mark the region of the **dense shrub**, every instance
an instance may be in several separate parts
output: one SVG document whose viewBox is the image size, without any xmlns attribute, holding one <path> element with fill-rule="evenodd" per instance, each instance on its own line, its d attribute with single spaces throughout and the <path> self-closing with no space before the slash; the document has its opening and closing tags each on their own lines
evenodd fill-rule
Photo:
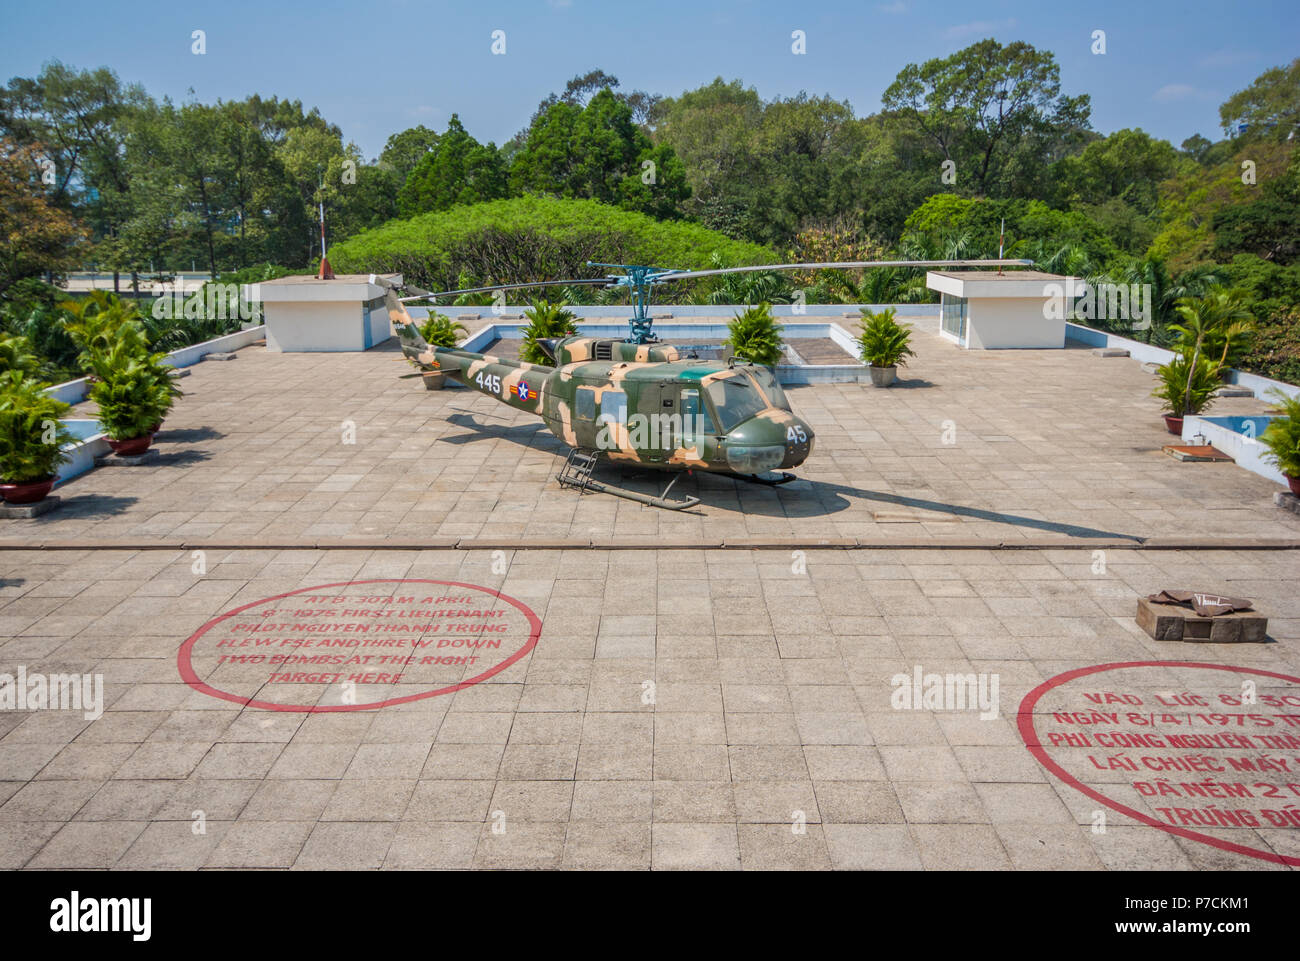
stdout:
<svg viewBox="0 0 1300 961">
<path fill-rule="evenodd" d="M 600 276 L 603 270 L 586 266 L 587 260 L 686 268 L 707 268 L 715 251 L 726 263 L 742 265 L 777 262 L 777 255 L 766 247 L 735 240 L 695 224 L 657 221 L 646 215 L 627 211 L 589 200 L 564 200 L 529 196 L 459 207 L 386 224 L 333 246 L 329 255 L 336 270 L 350 272 L 401 272 L 407 281 L 434 291 L 454 288 L 466 276 L 490 283 Z M 656 290 L 656 301 L 685 300 L 691 292 L 682 285 L 663 285 Z"/>
</svg>

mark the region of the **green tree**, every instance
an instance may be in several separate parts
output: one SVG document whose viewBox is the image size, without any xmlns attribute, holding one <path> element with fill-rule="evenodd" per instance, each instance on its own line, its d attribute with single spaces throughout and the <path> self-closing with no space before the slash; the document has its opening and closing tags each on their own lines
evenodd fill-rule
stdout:
<svg viewBox="0 0 1300 961">
<path fill-rule="evenodd" d="M 85 233 L 68 213 L 53 204 L 39 178 L 34 176 L 33 153 L 39 151 L 39 146 L 21 147 L 0 138 L 0 298 L 23 280 L 46 274 L 61 274 L 75 266 L 78 258 L 76 245 L 85 239 Z"/>
<path fill-rule="evenodd" d="M 379 158 L 379 165 L 389 167 L 393 172 L 400 186 L 423 158 L 435 148 L 440 135 L 420 124 L 389 136 Z"/>
<path fill-rule="evenodd" d="M 442 210 L 458 204 L 469 204 L 503 198 L 507 195 L 506 168 L 494 144 L 481 144 L 466 132 L 457 115 L 453 114 L 446 131 L 440 135 L 437 144 L 425 154 L 408 176 L 397 197 L 397 208 L 403 216 Z"/>
<path fill-rule="evenodd" d="M 1025 186 L 1038 180 L 1055 150 L 1081 141 L 1089 128 L 1090 100 L 1086 95 L 1074 98 L 1060 94 L 1059 69 L 1052 54 L 1019 41 L 1004 46 L 988 38 L 951 55 L 905 66 L 881 98 L 886 109 L 909 114 L 939 150 L 942 158 L 956 163 L 957 184 L 978 195 L 1023 193 Z"/>
<path fill-rule="evenodd" d="M 655 146 L 634 120 L 632 107 L 606 87 L 597 93 L 582 107 L 563 101 L 550 104 L 531 127 L 523 150 L 515 156 L 510 173 L 513 190 L 572 199 L 591 199 L 664 218 L 680 216 L 680 206 L 689 194 L 685 170 L 669 145 Z"/>
<path fill-rule="evenodd" d="M 1248 87 L 1234 94 L 1222 104 L 1219 111 L 1222 127 L 1231 137 L 1236 134 L 1240 125 L 1245 125 L 1245 130 L 1239 136 L 1242 141 L 1270 140 L 1283 142 L 1300 129 L 1300 57 L 1283 67 L 1275 67 L 1264 72 Z"/>
</svg>

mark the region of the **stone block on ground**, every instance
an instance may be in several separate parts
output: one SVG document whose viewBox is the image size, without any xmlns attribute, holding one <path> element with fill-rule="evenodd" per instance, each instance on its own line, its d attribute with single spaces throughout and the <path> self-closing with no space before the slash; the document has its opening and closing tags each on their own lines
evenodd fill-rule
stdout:
<svg viewBox="0 0 1300 961">
<path fill-rule="evenodd" d="M 237 356 L 235 352 L 213 352 L 204 355 L 202 359 L 205 361 L 230 361 L 236 359 Z"/>
<path fill-rule="evenodd" d="M 1106 358 L 1117 357 L 1130 357 L 1130 352 L 1128 349 L 1107 347 L 1105 348 L 1094 348 L 1091 352 L 1094 356 Z"/>
<path fill-rule="evenodd" d="M 140 454 L 127 456 L 112 453 L 96 457 L 95 462 L 96 467 L 125 467 L 146 466 L 156 461 L 159 456 L 158 448 L 151 448 Z"/>
<path fill-rule="evenodd" d="M 61 502 L 61 498 L 56 495 L 48 495 L 41 500 L 30 504 L 11 504 L 0 500 L 0 519 L 27 519 L 40 516 L 57 508 Z"/>
<path fill-rule="evenodd" d="M 1138 625 L 1155 640 L 1179 640 L 1193 642 L 1227 643 L 1242 642 L 1263 642 L 1267 633 L 1267 617 L 1254 610 L 1233 612 L 1215 617 L 1201 617 L 1191 610 L 1178 605 L 1153 602 L 1146 598 L 1139 598 L 1136 620 Z"/>
</svg>

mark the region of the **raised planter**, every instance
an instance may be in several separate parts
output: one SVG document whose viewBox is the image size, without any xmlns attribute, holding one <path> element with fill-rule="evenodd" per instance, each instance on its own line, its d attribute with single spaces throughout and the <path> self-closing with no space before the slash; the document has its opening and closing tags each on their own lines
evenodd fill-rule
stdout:
<svg viewBox="0 0 1300 961">
<path fill-rule="evenodd" d="M 55 482 L 54 476 L 42 480 L 18 483 L 0 483 L 0 495 L 6 503 L 15 504 L 30 504 L 40 501 L 48 495 Z"/>
<path fill-rule="evenodd" d="M 115 440 L 111 438 L 106 438 L 108 444 L 114 453 L 120 456 L 134 456 L 142 454 L 150 447 L 155 434 L 149 433 L 140 437 L 124 440 Z"/>
<path fill-rule="evenodd" d="M 871 381 L 875 387 L 888 387 L 896 380 L 897 366 L 879 367 L 872 365 L 868 365 Z"/>
</svg>

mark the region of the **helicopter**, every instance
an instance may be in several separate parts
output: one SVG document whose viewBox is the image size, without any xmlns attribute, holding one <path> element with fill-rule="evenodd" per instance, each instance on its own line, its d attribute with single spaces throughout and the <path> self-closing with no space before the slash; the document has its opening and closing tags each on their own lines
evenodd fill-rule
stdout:
<svg viewBox="0 0 1300 961">
<path fill-rule="evenodd" d="M 772 368 L 732 358 L 724 362 L 681 356 L 676 346 L 657 342 L 648 313 L 652 285 L 739 272 L 894 267 L 951 267 L 1032 266 L 1032 260 L 980 260 L 835 262 L 685 270 L 587 262 L 589 267 L 621 269 L 623 273 L 591 278 L 494 285 L 433 293 L 371 274 L 370 282 L 383 286 L 390 320 L 400 339 L 403 355 L 422 373 L 441 372 L 458 384 L 487 395 L 516 410 L 536 415 L 570 450 L 556 479 L 562 486 L 617 496 L 663 509 L 682 510 L 700 503 L 697 496 L 669 496 L 681 474 L 700 471 L 767 486 L 783 485 L 798 478 L 786 470 L 802 465 L 815 449 L 813 428 L 795 413 Z M 537 341 L 553 364 L 543 365 L 427 344 L 405 306 L 409 302 L 478 293 L 576 285 L 629 288 L 633 308 L 629 338 L 620 341 L 579 335 Z M 676 474 L 660 494 L 648 494 L 595 478 L 594 471 L 600 461 Z"/>
</svg>

